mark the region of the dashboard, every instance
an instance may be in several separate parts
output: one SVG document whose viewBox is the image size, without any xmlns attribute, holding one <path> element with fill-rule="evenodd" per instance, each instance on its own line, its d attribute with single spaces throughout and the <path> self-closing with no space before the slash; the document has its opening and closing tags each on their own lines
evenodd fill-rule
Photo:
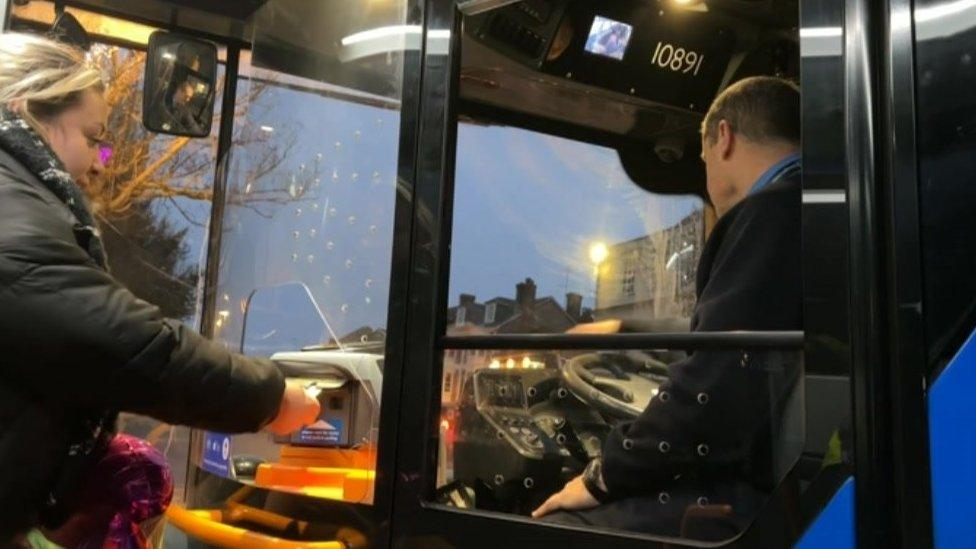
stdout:
<svg viewBox="0 0 976 549">
<path fill-rule="evenodd" d="M 477 370 L 466 383 L 460 407 L 457 438 L 454 443 L 454 477 L 466 485 L 479 487 L 478 508 L 526 513 L 574 475 L 579 473 L 589 460 L 599 455 L 602 441 L 610 427 L 599 414 L 588 408 L 561 385 L 558 368 L 533 370 Z"/>
</svg>

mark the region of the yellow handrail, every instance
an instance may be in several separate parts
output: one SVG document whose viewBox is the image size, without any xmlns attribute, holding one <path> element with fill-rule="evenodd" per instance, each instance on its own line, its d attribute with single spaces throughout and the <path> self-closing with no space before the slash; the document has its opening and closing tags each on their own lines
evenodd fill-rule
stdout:
<svg viewBox="0 0 976 549">
<path fill-rule="evenodd" d="M 283 539 L 251 531 L 224 523 L 224 512 L 219 510 L 189 510 L 173 504 L 166 512 L 167 518 L 171 524 L 191 537 L 213 546 L 242 549 L 346 549 L 346 545 L 339 541 L 296 541 Z"/>
</svg>

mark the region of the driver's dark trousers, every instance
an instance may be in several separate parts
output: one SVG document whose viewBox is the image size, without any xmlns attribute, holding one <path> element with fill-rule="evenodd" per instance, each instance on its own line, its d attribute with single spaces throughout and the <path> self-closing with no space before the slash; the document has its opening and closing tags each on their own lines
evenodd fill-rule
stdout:
<svg viewBox="0 0 976 549">
<path fill-rule="evenodd" d="M 745 483 L 737 483 L 720 486 L 712 486 L 706 489 L 687 486 L 673 486 L 658 493 L 612 501 L 587 510 L 577 511 L 560 511 L 545 517 L 545 521 L 578 526 L 605 528 L 641 533 L 706 541 L 718 541 L 733 538 L 746 528 L 757 516 L 768 495 Z"/>
</svg>

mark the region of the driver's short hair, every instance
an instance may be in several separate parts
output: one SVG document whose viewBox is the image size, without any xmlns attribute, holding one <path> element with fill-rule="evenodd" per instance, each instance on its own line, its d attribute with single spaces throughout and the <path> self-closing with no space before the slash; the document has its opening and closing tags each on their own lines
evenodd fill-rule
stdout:
<svg viewBox="0 0 976 549">
<path fill-rule="evenodd" d="M 702 135 L 709 143 L 713 143 L 717 136 L 717 128 L 720 121 L 725 119 L 730 125 L 733 132 L 757 143 L 784 142 L 796 145 L 800 145 L 800 93 L 797 84 L 783 78 L 766 76 L 757 76 L 743 79 L 729 86 L 716 97 L 702 123 Z"/>
</svg>

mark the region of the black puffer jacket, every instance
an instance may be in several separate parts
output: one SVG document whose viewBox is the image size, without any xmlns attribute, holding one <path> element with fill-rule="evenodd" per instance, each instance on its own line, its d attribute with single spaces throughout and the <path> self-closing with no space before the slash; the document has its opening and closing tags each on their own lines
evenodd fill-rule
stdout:
<svg viewBox="0 0 976 549">
<path fill-rule="evenodd" d="M 22 165 L 0 149 L 0 545 L 13 532 L 29 525 L 60 473 L 78 422 L 112 409 L 146 414 L 167 422 L 227 432 L 255 431 L 272 419 L 277 412 L 284 386 L 283 376 L 271 362 L 233 354 L 177 322 L 162 317 L 158 308 L 135 297 L 102 269 L 89 256 L 77 242 L 73 228 L 77 223 L 71 211 Z"/>
<path fill-rule="evenodd" d="M 766 492 L 778 483 L 773 462 L 784 458 L 773 447 L 771 426 L 779 423 L 783 405 L 803 369 L 798 352 L 699 351 L 669 367 L 670 379 L 638 418 L 614 428 L 603 447 L 603 477 L 611 495 L 617 498 L 646 495 L 668 489 L 673 496 L 676 486 L 742 480 Z M 718 220 L 700 258 L 697 274 L 697 300 L 692 320 L 692 331 L 703 332 L 746 330 L 802 330 L 802 279 L 800 246 L 801 214 L 801 182 L 797 168 L 778 181 L 741 201 Z"/>
</svg>

